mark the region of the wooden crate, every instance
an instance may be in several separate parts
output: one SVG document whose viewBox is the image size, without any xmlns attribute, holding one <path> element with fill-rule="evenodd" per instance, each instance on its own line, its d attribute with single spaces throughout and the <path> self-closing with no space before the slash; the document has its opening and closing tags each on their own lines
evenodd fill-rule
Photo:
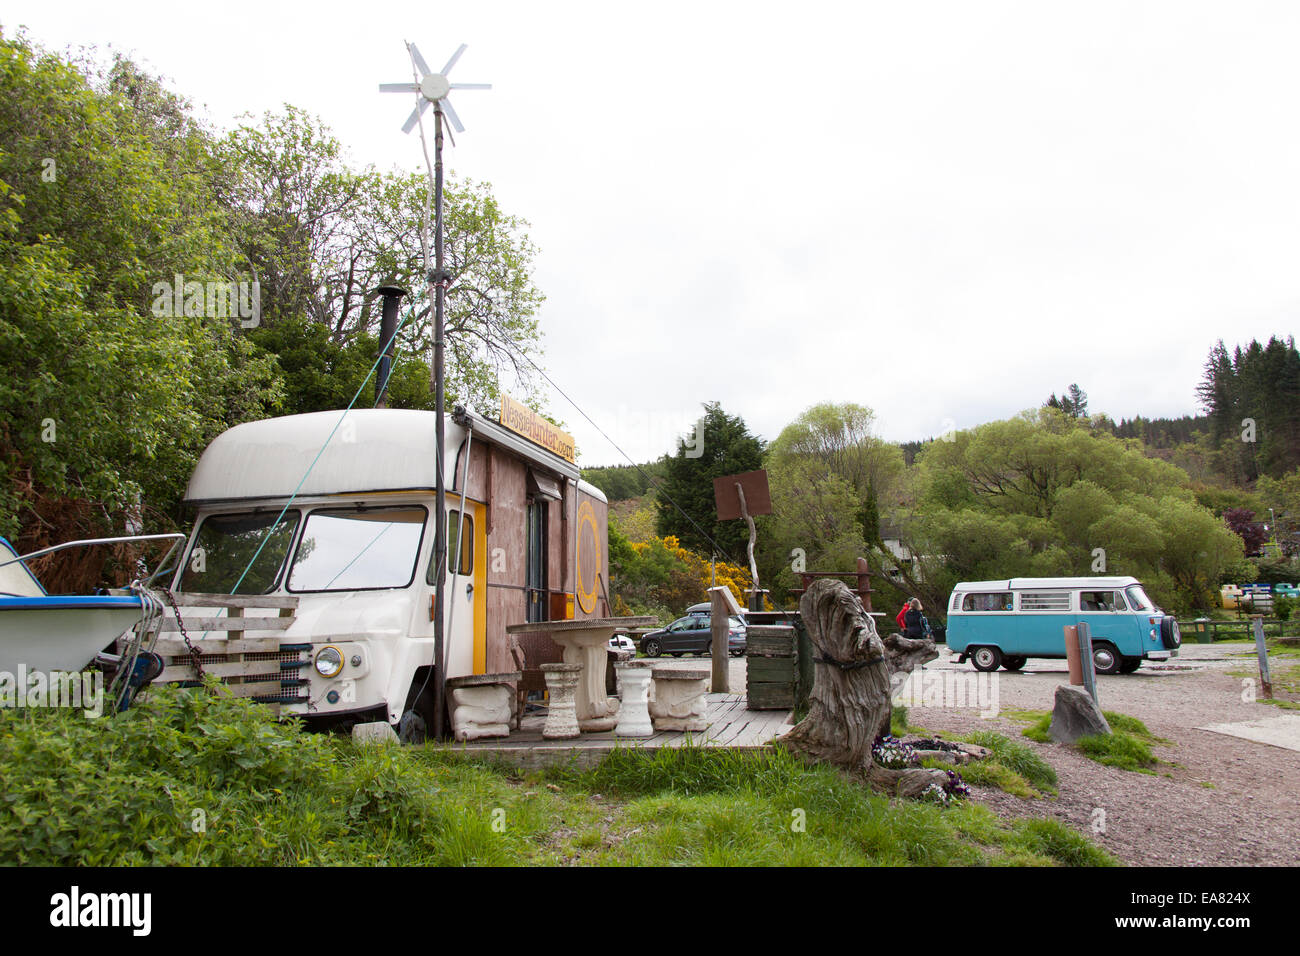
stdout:
<svg viewBox="0 0 1300 956">
<path fill-rule="evenodd" d="M 798 676 L 798 648 L 794 627 L 787 625 L 765 625 L 750 625 L 747 629 L 747 707 L 752 710 L 791 709 L 795 705 Z"/>
</svg>

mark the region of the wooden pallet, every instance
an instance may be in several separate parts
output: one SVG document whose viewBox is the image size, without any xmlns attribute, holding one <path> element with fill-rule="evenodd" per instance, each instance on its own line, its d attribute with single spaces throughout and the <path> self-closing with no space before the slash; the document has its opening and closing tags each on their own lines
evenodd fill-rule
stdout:
<svg viewBox="0 0 1300 956">
<path fill-rule="evenodd" d="M 174 594 L 175 605 L 182 610 L 180 621 L 170 612 L 164 620 L 154 651 L 164 658 L 165 668 L 154 683 L 189 683 L 198 680 L 191 653 L 181 633 L 181 625 L 199 654 L 203 673 L 217 676 L 231 695 L 242 697 L 262 697 L 278 695 L 283 691 L 282 680 L 293 677 L 299 668 L 284 669 L 281 664 L 298 662 L 300 654 L 282 650 L 283 637 L 279 635 L 293 624 L 298 603 L 298 597 L 263 595 L 231 595 L 181 592 Z M 225 610 L 225 615 L 189 616 L 184 610 L 194 608 Z M 246 610 L 276 610 L 276 616 L 246 616 Z"/>
</svg>

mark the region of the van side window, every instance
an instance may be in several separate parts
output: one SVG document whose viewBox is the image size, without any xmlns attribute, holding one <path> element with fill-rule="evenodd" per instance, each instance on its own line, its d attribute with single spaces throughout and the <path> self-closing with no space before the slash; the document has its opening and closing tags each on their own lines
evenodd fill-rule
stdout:
<svg viewBox="0 0 1300 956">
<path fill-rule="evenodd" d="M 1008 592 L 993 592 L 991 593 L 972 593 L 965 596 L 962 606 L 962 611 L 1008 611 L 1012 609 L 1012 594 Z"/>
<path fill-rule="evenodd" d="M 962 601 L 963 595 L 959 592 L 957 592 L 953 595 L 950 609 L 954 611 L 962 609 Z"/>
<path fill-rule="evenodd" d="M 1127 610 L 1121 591 L 1082 591 L 1080 595 L 1080 612 L 1089 612 L 1122 611 Z"/>
<path fill-rule="evenodd" d="M 1071 606 L 1071 591 L 1048 591 L 1046 592 L 1021 592 L 1021 611 L 1069 611 Z"/>
</svg>

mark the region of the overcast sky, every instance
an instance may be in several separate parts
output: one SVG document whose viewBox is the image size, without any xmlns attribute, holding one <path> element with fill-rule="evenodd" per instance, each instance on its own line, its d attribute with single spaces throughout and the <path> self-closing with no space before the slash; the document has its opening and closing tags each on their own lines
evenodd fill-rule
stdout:
<svg viewBox="0 0 1300 956">
<path fill-rule="evenodd" d="M 8 0 L 0 24 L 53 49 L 112 46 L 164 76 L 218 128 L 289 102 L 321 116 L 363 166 L 421 168 L 418 138 L 399 132 L 411 102 L 375 89 L 411 75 L 402 40 L 414 40 L 436 70 L 461 41 L 469 45 L 451 79 L 494 84 L 492 91 L 452 94 L 466 129 L 448 159 L 457 174 L 490 182 L 504 209 L 531 222 L 549 373 L 637 462 L 658 456 L 711 399 L 769 441 L 803 409 L 819 401 L 854 401 L 874 408 L 884 438 L 913 440 L 1015 414 L 1078 381 L 1096 413 L 1169 417 L 1196 412 L 1195 389 L 1211 346 L 1293 332 L 1300 296 L 1300 4 L 1243 2 L 913 3 L 529 2 L 118 4 Z M 620 456 L 558 395 L 550 408 L 575 433 L 585 464 L 616 464 Z"/>
</svg>

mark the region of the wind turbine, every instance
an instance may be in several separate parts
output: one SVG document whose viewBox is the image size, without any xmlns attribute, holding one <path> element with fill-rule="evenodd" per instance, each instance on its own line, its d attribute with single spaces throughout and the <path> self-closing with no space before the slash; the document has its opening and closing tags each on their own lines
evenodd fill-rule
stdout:
<svg viewBox="0 0 1300 956">
<path fill-rule="evenodd" d="M 435 322 L 433 384 L 435 393 L 437 462 L 434 563 L 438 570 L 435 585 L 434 644 L 434 738 L 442 739 L 446 676 L 444 617 L 446 601 L 447 516 L 444 468 L 445 412 L 445 326 L 444 315 L 445 293 L 452 278 L 445 268 L 443 240 L 443 169 L 442 162 L 443 128 L 442 119 L 445 114 L 458 133 L 465 130 L 447 97 L 454 89 L 491 89 L 490 84 L 471 84 L 451 83 L 446 77 L 468 47 L 462 43 L 439 73 L 432 72 L 415 44 L 408 41 L 406 45 L 413 66 L 420 76 L 418 82 L 379 84 L 380 92 L 416 93 L 420 99 L 401 129 L 408 134 L 419 124 L 423 144 L 424 132 L 421 117 L 431 103 L 434 108 L 435 130 L 435 160 L 433 169 L 435 220 L 435 265 L 429 270 L 427 243 L 424 250 L 430 297 L 433 301 Z M 427 143 L 424 148 L 428 165 Z"/>
<path fill-rule="evenodd" d="M 466 89 L 483 90 L 491 89 L 491 84 L 467 83 L 451 83 L 447 76 L 468 46 L 461 44 L 439 73 L 432 72 L 414 43 L 408 43 L 407 47 L 413 63 L 421 76 L 420 82 L 380 84 L 380 92 L 420 93 L 420 100 L 402 127 L 402 131 L 409 134 L 431 102 L 447 116 L 456 132 L 464 132 L 464 127 L 447 97 L 452 90 Z"/>
</svg>

